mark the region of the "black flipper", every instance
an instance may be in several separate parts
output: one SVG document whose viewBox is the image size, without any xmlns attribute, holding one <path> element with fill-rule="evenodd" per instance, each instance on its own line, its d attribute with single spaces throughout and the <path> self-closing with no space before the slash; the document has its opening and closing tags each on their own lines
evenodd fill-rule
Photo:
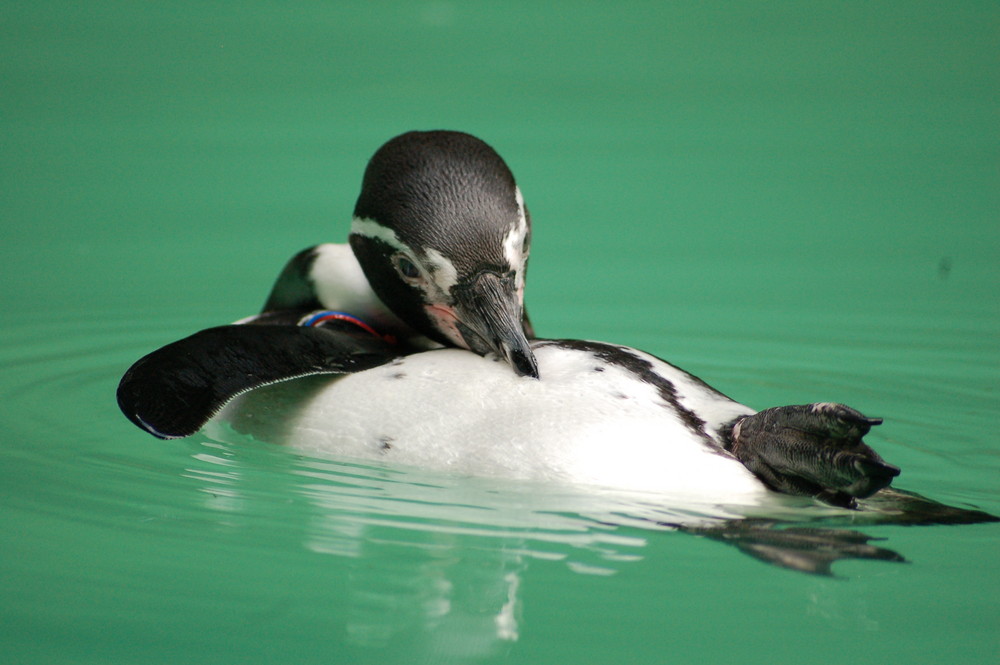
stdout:
<svg viewBox="0 0 1000 665">
<path fill-rule="evenodd" d="M 740 420 L 733 428 L 731 441 L 727 447 L 741 462 L 771 488 L 789 494 L 814 496 L 833 505 L 855 508 L 856 499 L 868 497 L 889 485 L 900 472 L 899 468 L 887 463 L 861 440 L 873 426 L 880 424 L 882 419 L 869 418 L 842 404 L 822 403 L 771 408 Z"/>
<path fill-rule="evenodd" d="M 681 531 L 710 538 L 736 547 L 742 552 L 764 562 L 804 573 L 828 576 L 833 575 L 831 567 L 834 562 L 847 559 L 878 560 L 894 562 L 906 562 L 903 556 L 892 550 L 868 544 L 873 538 L 857 531 L 808 527 L 796 527 L 778 528 L 777 522 L 746 519 L 726 521 L 718 525 L 703 527 L 679 527 Z"/>
<path fill-rule="evenodd" d="M 254 388 L 308 375 L 353 373 L 387 363 L 400 354 L 396 348 L 379 338 L 352 328 L 318 327 L 301 327 L 293 325 L 228 325 L 205 330 L 161 348 L 137 361 L 122 378 L 117 393 L 119 407 L 133 423 L 157 437 L 167 439 L 184 437 L 195 433 L 233 398 Z"/>
<path fill-rule="evenodd" d="M 310 272 L 320 250 L 320 246 L 314 246 L 301 251 L 289 260 L 275 282 L 262 310 L 266 312 L 277 310 L 319 310 L 324 308 L 316 294 L 314 285 L 310 276 Z"/>
</svg>

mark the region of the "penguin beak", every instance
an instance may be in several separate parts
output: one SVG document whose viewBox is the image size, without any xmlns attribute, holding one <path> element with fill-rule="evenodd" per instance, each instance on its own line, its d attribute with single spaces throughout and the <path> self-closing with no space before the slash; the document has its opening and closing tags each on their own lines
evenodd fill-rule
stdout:
<svg viewBox="0 0 1000 665">
<path fill-rule="evenodd" d="M 513 276 L 501 276 L 491 271 L 483 271 L 453 288 L 454 307 L 457 318 L 456 327 L 469 349 L 481 355 L 494 353 L 506 360 L 518 375 L 539 378 L 537 364 L 524 331 L 523 318 L 523 309 Z"/>
</svg>

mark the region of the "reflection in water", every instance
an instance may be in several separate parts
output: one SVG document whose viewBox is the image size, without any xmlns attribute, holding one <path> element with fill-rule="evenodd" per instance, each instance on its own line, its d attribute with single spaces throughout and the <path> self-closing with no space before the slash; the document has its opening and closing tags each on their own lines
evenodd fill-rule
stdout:
<svg viewBox="0 0 1000 665">
<path fill-rule="evenodd" d="M 239 488 L 242 478 L 236 462 L 215 454 L 206 452 L 193 455 L 195 460 L 222 467 L 219 471 L 212 468 L 187 468 L 183 476 L 206 483 L 198 489 L 205 494 L 204 505 L 213 511 L 230 517 L 244 514 L 248 511 L 247 503 Z M 232 526 L 234 523 L 223 518 L 220 523 Z"/>
<path fill-rule="evenodd" d="M 240 441 L 220 442 L 235 435 L 220 428 L 216 440 L 201 442 L 184 476 L 197 480 L 203 506 L 219 515 L 217 525 L 247 530 L 259 555 L 303 549 L 336 566 L 336 589 L 318 589 L 336 602 L 340 639 L 357 648 L 406 648 L 440 657 L 465 658 L 500 653 L 523 634 L 524 595 L 531 592 L 531 562 L 560 562 L 575 574 L 609 576 L 644 558 L 643 550 L 652 531 L 676 528 L 760 553 L 763 560 L 789 557 L 780 550 L 790 538 L 793 554 L 818 537 L 814 529 L 767 531 L 765 540 L 758 539 L 753 520 L 737 519 L 738 533 L 726 526 L 736 518 L 752 517 L 745 506 L 700 505 L 644 495 L 588 489 L 557 488 L 506 480 L 459 477 L 368 463 L 355 463 L 300 457 L 280 448 Z M 788 497 L 767 508 L 770 517 L 801 515 L 804 500 Z M 838 532 L 852 553 L 865 547 L 852 532 Z M 840 558 L 834 551 L 825 564 Z M 266 456 L 254 462 L 254 453 Z"/>
<path fill-rule="evenodd" d="M 302 545 L 314 552 L 349 558 L 346 594 L 346 630 L 349 641 L 361 647 L 383 647 L 405 635 L 418 642 L 434 642 L 434 652 L 460 656 L 485 655 L 494 652 L 499 642 L 517 639 L 519 606 L 517 594 L 525 561 L 517 541 L 503 535 L 488 547 L 469 548 L 469 540 L 478 538 L 427 517 L 426 504 L 402 501 L 398 493 L 384 498 L 388 506 L 378 507 L 378 492 L 408 486 L 404 483 L 372 478 L 376 483 L 356 485 L 306 482 L 298 490 L 309 499 L 312 509 Z M 443 511 L 445 504 L 430 504 Z M 423 495 L 430 488 L 418 488 Z"/>
<path fill-rule="evenodd" d="M 608 495 L 575 493 L 513 483 L 430 475 L 391 468 L 295 457 L 277 449 L 268 455 L 268 467 L 255 467 L 239 460 L 241 448 L 214 441 L 203 442 L 183 476 L 197 480 L 203 506 L 217 515 L 219 526 L 267 530 L 269 539 L 295 539 L 300 547 L 323 557 L 334 557 L 343 574 L 336 597 L 346 642 L 361 648 L 396 646 L 402 641 L 423 652 L 457 658 L 498 654 L 522 633 L 524 577 L 532 560 L 560 561 L 577 574 L 612 575 L 625 563 L 641 560 L 646 538 L 621 533 L 621 526 L 630 523 L 657 528 L 644 517 L 658 514 L 652 507 Z M 271 517 L 267 524 L 251 524 L 260 514 Z M 266 474 L 268 491 L 262 492 L 261 474 Z"/>
</svg>

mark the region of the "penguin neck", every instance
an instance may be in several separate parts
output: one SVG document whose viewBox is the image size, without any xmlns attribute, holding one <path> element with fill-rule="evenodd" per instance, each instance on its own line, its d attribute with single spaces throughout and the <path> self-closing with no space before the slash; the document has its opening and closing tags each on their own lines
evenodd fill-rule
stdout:
<svg viewBox="0 0 1000 665">
<path fill-rule="evenodd" d="M 325 308 L 349 313 L 365 321 L 382 333 L 396 337 L 403 344 L 419 351 L 441 346 L 425 337 L 394 314 L 373 291 L 349 244 L 329 244 L 319 245 L 310 273 L 316 297 Z"/>
</svg>

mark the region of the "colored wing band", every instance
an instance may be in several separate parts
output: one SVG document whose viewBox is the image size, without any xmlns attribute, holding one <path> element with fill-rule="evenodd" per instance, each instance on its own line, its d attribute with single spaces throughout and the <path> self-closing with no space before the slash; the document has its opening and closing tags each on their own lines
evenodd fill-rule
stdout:
<svg viewBox="0 0 1000 665">
<path fill-rule="evenodd" d="M 329 321 L 334 320 L 348 322 L 360 328 L 368 333 L 385 341 L 391 344 L 396 344 L 397 340 L 394 336 L 381 334 L 368 324 L 357 317 L 344 312 L 334 311 L 321 311 L 309 315 L 299 322 L 299 325 L 303 327 L 318 327 Z"/>
</svg>

